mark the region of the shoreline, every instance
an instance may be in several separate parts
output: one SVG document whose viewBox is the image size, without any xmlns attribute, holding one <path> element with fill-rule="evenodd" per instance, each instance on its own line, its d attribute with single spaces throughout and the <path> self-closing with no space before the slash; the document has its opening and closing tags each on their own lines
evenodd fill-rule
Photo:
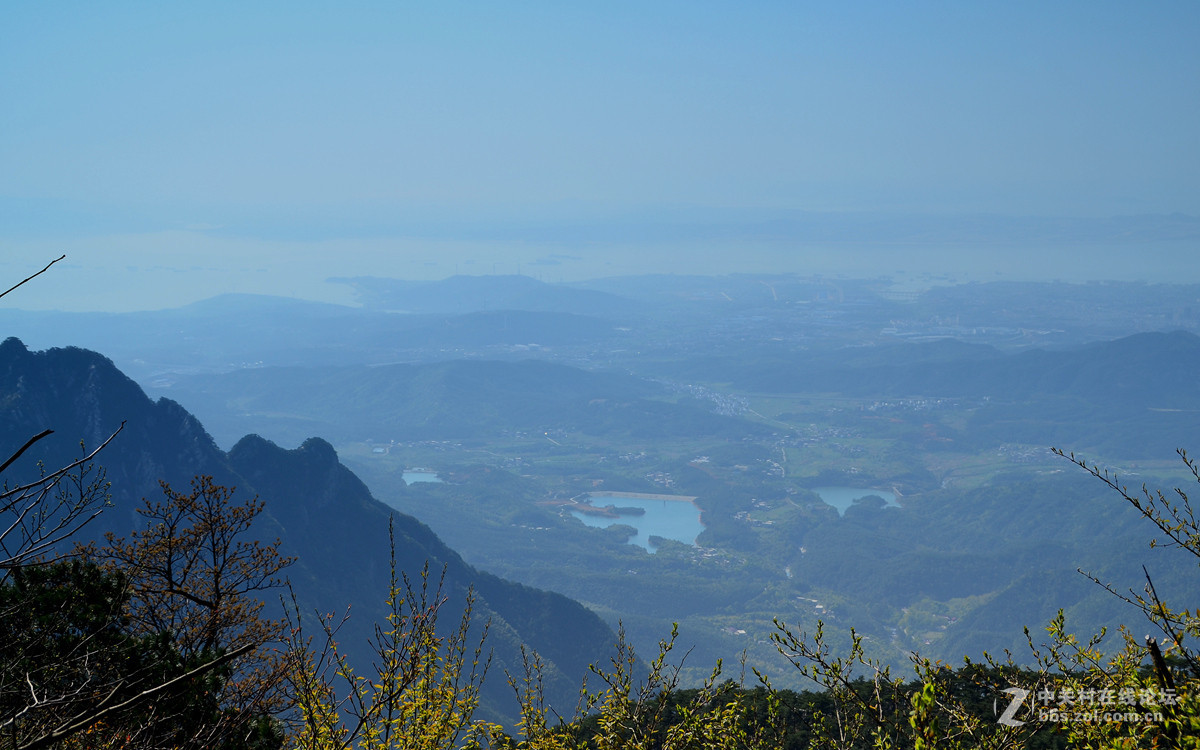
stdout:
<svg viewBox="0 0 1200 750">
<path fill-rule="evenodd" d="M 585 492 L 580 497 L 590 500 L 595 497 L 605 497 L 639 499 L 673 501 L 683 501 L 691 503 L 698 497 L 690 496 L 645 493 L 610 491 Z"/>
</svg>

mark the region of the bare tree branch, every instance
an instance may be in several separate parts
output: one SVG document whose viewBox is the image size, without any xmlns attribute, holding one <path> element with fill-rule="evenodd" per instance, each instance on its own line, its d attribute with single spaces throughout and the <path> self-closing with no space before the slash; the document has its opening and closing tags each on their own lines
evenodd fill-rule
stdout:
<svg viewBox="0 0 1200 750">
<path fill-rule="evenodd" d="M 18 746 L 18 750 L 37 750 L 48 747 L 99 722 L 111 715 L 134 706 L 143 701 L 175 686 L 246 654 L 255 648 L 257 644 L 246 644 L 181 675 L 142 692 L 119 704 L 93 707 L 90 711 L 81 712 L 56 729 L 30 742 Z M 120 685 L 101 702 L 101 705 L 111 699 Z"/>
<path fill-rule="evenodd" d="M 29 448 L 37 442 L 53 433 L 52 429 L 47 429 L 42 432 L 32 437 L 19 449 L 0 465 L 0 473 L 7 469 L 15 461 Z"/>
<path fill-rule="evenodd" d="M 0 491 L 0 517 L 12 515 L 5 528 L 0 528 L 0 579 L 6 571 L 28 564 L 67 539 L 96 518 L 103 509 L 103 504 L 96 508 L 97 494 L 104 490 L 98 484 L 86 487 L 83 478 L 88 472 L 93 459 L 112 442 L 125 426 L 124 420 L 100 445 L 80 458 L 44 475 L 40 479 Z M 79 497 L 72 499 L 60 494 L 56 499 L 53 494 L 67 480 L 75 482 Z M 31 439 L 3 464 L 5 469 L 29 447 L 53 431 L 47 430 Z"/>
<path fill-rule="evenodd" d="M 52 266 L 66 257 L 64 254 L 47 264 L 44 268 L 16 284 L 0 294 L 0 298 L 13 291 L 26 283 L 46 272 Z"/>
</svg>

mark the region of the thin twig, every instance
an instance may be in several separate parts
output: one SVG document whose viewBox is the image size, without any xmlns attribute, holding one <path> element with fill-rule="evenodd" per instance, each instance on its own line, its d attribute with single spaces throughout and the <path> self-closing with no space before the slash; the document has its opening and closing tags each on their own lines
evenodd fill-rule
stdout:
<svg viewBox="0 0 1200 750">
<path fill-rule="evenodd" d="M 132 706 L 182 682 L 204 673 L 241 656 L 256 648 L 258 644 L 251 643 L 236 649 L 177 677 L 140 693 L 119 704 L 111 705 L 94 712 L 79 715 L 69 723 L 61 726 L 27 744 L 19 746 L 18 750 L 35 750 L 48 747 L 95 724 L 109 715 Z M 111 694 L 102 703 L 111 698 Z"/>
<path fill-rule="evenodd" d="M 19 449 L 0 465 L 0 474 L 4 471 L 15 461 L 29 448 L 37 442 L 42 439 L 53 433 L 52 429 L 47 429 L 42 432 L 32 437 Z"/>
<path fill-rule="evenodd" d="M 43 269 L 21 281 L 2 293 L 0 293 L 0 297 L 4 296 L 40 275 L 44 273 L 52 266 L 66 257 L 64 253 L 63 255 L 47 264 Z"/>
</svg>

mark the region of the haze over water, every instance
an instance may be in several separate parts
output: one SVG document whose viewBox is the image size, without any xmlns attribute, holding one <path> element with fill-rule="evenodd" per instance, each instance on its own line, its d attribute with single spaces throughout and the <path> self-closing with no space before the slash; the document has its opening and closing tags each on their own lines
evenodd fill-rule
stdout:
<svg viewBox="0 0 1200 750">
<path fill-rule="evenodd" d="M 53 284 L 5 305 L 78 310 L 159 309 L 235 291 L 354 303 L 350 289 L 327 278 L 363 275 L 435 280 L 456 274 L 524 274 L 552 282 L 649 273 L 784 273 L 895 277 L 907 285 L 993 279 L 1194 281 L 1200 207 L 1200 102 L 1190 94 L 1200 76 L 1196 4 L 1009 3 L 1003 5 L 722 3 L 482 6 L 463 4 L 334 7 L 305 1 L 276 8 L 144 6 L 120 2 L 62 10 L 34 4 L 10 4 L 0 11 L 0 87 L 8 115 L 0 121 L 0 275 L 18 279 L 66 252 Z"/>
</svg>

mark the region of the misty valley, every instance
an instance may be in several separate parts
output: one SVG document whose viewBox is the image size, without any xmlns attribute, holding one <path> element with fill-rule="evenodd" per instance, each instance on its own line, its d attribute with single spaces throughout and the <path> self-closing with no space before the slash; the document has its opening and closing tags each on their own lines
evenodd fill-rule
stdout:
<svg viewBox="0 0 1200 750">
<path fill-rule="evenodd" d="M 1190 443 L 1200 405 L 1200 288 L 1122 284 L 933 284 L 924 293 L 896 295 L 885 280 L 808 279 L 795 276 L 639 277 L 565 286 L 500 275 L 418 284 L 361 279 L 362 307 L 346 308 L 272 298 L 226 297 L 175 310 L 112 316 L 101 323 L 63 313 L 2 313 L 6 328 L 32 347 L 75 344 L 106 353 L 153 397 L 166 396 L 192 413 L 225 450 L 252 434 L 287 448 L 321 437 L 383 503 L 420 521 L 478 570 L 579 601 L 648 655 L 677 622 L 687 684 L 699 684 L 717 659 L 744 659 L 783 687 L 807 686 L 769 638 L 777 620 L 809 632 L 822 622 L 835 649 L 847 649 L 853 627 L 874 657 L 903 669 L 911 652 L 952 662 L 987 651 L 1027 649 L 1023 627 L 1038 632 L 1063 608 L 1069 626 L 1085 634 L 1128 620 L 1127 605 L 1077 572 L 1083 570 L 1121 590 L 1137 585 L 1144 564 L 1165 596 L 1194 592 L 1193 568 L 1166 550 L 1148 548 L 1138 517 L 1050 447 L 1072 451 L 1138 485 L 1171 486 L 1187 478 L 1173 451 Z M 681 514 L 655 526 L 664 507 Z"/>
<path fill-rule="evenodd" d="M 0 750 L 1200 750 L 1200 178 L 1200 3 L 299 2 L 282 3 L 0 3 Z"/>
</svg>

